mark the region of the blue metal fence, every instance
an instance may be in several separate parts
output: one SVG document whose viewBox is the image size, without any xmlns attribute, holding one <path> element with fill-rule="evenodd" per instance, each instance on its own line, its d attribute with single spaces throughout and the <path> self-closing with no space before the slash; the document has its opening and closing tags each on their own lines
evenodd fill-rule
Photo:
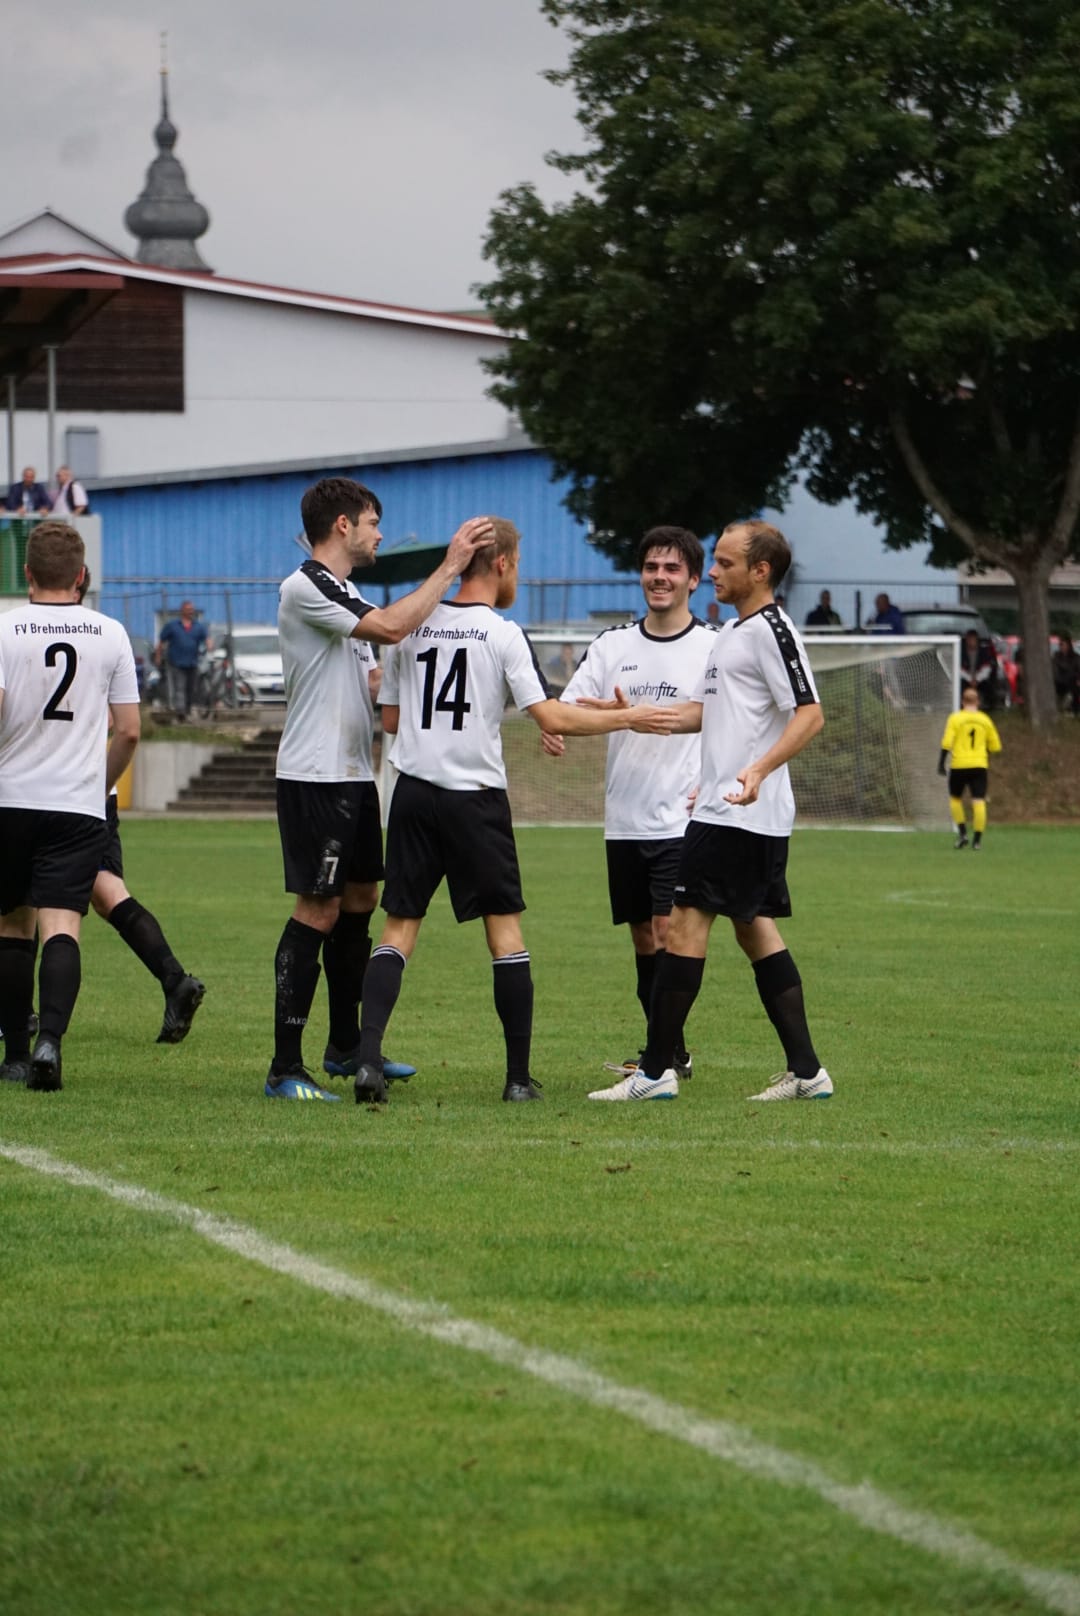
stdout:
<svg viewBox="0 0 1080 1616">
<path fill-rule="evenodd" d="M 105 528 L 102 609 L 124 620 L 132 633 L 151 635 L 154 615 L 190 594 L 208 618 L 268 622 L 276 617 L 277 583 L 303 559 L 295 540 L 300 529 L 299 504 L 304 490 L 326 470 L 315 471 L 257 472 L 250 475 L 114 488 L 96 485 L 92 500 Z M 429 541 L 448 539 L 464 518 L 482 511 L 506 516 L 523 531 L 521 593 L 510 615 L 523 622 L 586 620 L 597 612 L 631 613 L 640 607 L 640 592 L 635 574 L 618 573 L 608 558 L 589 545 L 585 527 L 570 516 L 561 502 L 566 486 L 552 481 L 548 459 L 538 451 L 524 450 L 397 463 L 341 464 L 335 471 L 358 479 L 375 490 L 384 506 L 382 529 L 387 546 L 415 535 Z"/>
</svg>

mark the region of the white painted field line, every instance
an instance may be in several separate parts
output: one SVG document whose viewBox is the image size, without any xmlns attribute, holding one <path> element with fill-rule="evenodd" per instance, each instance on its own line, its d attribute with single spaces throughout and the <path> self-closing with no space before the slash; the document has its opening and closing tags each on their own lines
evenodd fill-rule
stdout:
<svg viewBox="0 0 1080 1616">
<path fill-rule="evenodd" d="M 1048 1608 L 1067 1616 L 1080 1616 L 1080 1576 L 1025 1565 L 986 1541 L 923 1512 L 907 1508 L 868 1483 L 850 1487 L 836 1481 L 817 1465 L 757 1439 L 750 1431 L 727 1422 L 708 1419 L 650 1393 L 609 1379 L 571 1358 L 531 1347 L 497 1330 L 454 1315 L 438 1304 L 419 1302 L 318 1261 L 243 1224 L 68 1163 L 43 1150 L 0 1141 L 0 1156 L 37 1173 L 103 1194 L 134 1209 L 186 1226 L 210 1243 L 308 1287 L 382 1313 L 406 1329 L 477 1354 L 510 1369 L 524 1372 L 596 1407 L 610 1409 L 652 1431 L 680 1441 L 766 1481 L 811 1492 L 864 1527 L 975 1572 L 1000 1575 L 1019 1582 Z"/>
<path fill-rule="evenodd" d="M 885 902 L 917 907 L 985 913 L 985 905 L 977 901 L 964 901 L 963 896 L 958 897 L 946 889 L 908 889 L 884 893 Z M 1077 914 L 1076 906 L 1064 907 L 1030 906 L 998 907 L 995 903 L 994 910 L 995 918 L 1009 916 L 1063 917 L 1072 918 Z"/>
</svg>

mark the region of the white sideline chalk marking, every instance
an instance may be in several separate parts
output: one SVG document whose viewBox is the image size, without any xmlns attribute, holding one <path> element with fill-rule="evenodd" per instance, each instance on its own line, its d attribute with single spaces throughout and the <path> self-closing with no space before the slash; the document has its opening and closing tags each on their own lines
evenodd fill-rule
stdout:
<svg viewBox="0 0 1080 1616">
<path fill-rule="evenodd" d="M 816 1464 L 761 1441 L 748 1430 L 725 1421 L 707 1419 L 644 1390 L 620 1384 L 569 1357 L 533 1348 L 493 1328 L 456 1316 L 439 1304 L 416 1301 L 316 1260 L 241 1223 L 65 1162 L 42 1150 L 0 1141 L 0 1156 L 27 1169 L 78 1187 L 95 1190 L 136 1210 L 161 1216 L 187 1227 L 212 1244 L 310 1288 L 378 1311 L 403 1327 L 528 1374 L 595 1407 L 610 1409 L 654 1432 L 680 1441 L 768 1482 L 808 1490 L 867 1529 L 979 1573 L 991 1573 L 1017 1581 L 1049 1609 L 1070 1616 L 1080 1616 L 1080 1576 L 1025 1565 L 976 1535 L 900 1504 L 868 1483 L 852 1486 L 838 1483 Z"/>
<path fill-rule="evenodd" d="M 965 901 L 944 890 L 927 890 L 907 889 L 884 894 L 886 902 L 918 907 L 985 913 L 985 904 Z M 1034 906 L 1004 908 L 994 905 L 994 916 L 1012 915 L 1058 917 L 1074 917 L 1077 911 L 1075 906 L 1070 908 Z"/>
</svg>

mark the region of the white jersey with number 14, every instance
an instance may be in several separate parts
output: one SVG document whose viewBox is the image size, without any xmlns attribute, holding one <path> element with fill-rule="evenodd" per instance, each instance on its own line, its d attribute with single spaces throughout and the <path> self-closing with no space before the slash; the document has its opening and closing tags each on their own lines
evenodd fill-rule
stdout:
<svg viewBox="0 0 1080 1616">
<path fill-rule="evenodd" d="M 472 790 L 506 787 L 500 728 L 508 697 L 521 711 L 548 698 L 548 690 L 524 631 L 485 604 L 440 603 L 430 617 L 389 652 L 379 698 L 384 706 L 398 706 L 401 716 L 390 759 L 398 771 L 450 790 Z"/>
</svg>

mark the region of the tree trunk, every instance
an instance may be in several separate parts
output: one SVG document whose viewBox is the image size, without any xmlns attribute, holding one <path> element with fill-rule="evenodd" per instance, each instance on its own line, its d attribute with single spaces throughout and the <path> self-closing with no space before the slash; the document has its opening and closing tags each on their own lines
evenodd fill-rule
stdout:
<svg viewBox="0 0 1080 1616">
<path fill-rule="evenodd" d="M 1009 568 L 1017 590 L 1023 651 L 1023 683 L 1025 712 L 1033 728 L 1042 729 L 1050 727 L 1056 722 L 1057 708 L 1050 657 L 1048 589 L 1050 568 L 1044 558 L 1029 568 L 1018 565 Z"/>
</svg>

